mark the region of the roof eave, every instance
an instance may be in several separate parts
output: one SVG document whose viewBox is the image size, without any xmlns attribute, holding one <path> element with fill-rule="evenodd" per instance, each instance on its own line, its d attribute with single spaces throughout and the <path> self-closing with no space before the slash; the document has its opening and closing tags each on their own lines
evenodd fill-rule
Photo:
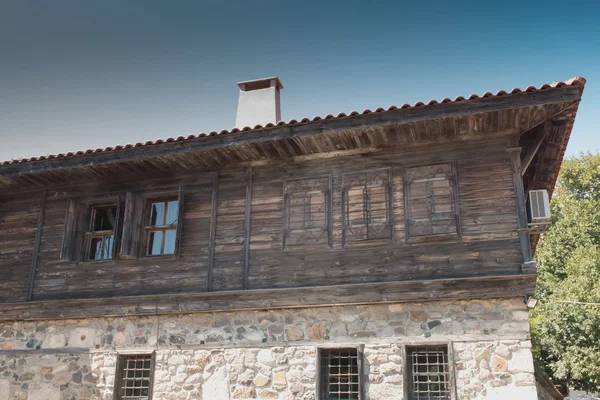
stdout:
<svg viewBox="0 0 600 400">
<path fill-rule="evenodd" d="M 293 120 L 287 123 L 270 124 L 266 127 L 244 128 L 190 138 L 181 137 L 167 141 L 160 141 L 132 146 L 102 149 L 90 152 L 64 155 L 33 161 L 22 161 L 0 165 L 0 176 L 12 176 L 77 167 L 81 167 L 153 157 L 191 151 L 206 150 L 227 146 L 231 146 L 332 132 L 377 126 L 406 123 L 420 120 L 451 117 L 483 112 L 495 111 L 562 102 L 580 102 L 584 80 L 581 85 L 565 85 L 543 87 L 534 91 L 511 93 L 503 93 L 470 99 L 459 99 L 442 103 L 432 102 L 428 104 L 419 103 L 414 106 L 398 108 L 380 109 L 347 115 L 329 116 L 324 118 L 304 119 L 300 122 Z"/>
</svg>

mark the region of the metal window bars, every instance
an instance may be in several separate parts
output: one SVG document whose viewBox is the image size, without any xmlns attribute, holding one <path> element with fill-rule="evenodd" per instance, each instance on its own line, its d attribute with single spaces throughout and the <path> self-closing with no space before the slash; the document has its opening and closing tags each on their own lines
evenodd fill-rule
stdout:
<svg viewBox="0 0 600 400">
<path fill-rule="evenodd" d="M 448 365 L 448 351 L 446 346 L 425 346 L 421 347 L 407 348 L 407 352 L 409 365 L 409 400 L 450 400 L 449 366 Z"/>
<path fill-rule="evenodd" d="M 346 348 L 342 349 L 320 349 L 321 372 L 320 381 L 320 400 L 360 400 L 359 354 L 356 348 Z"/>
<path fill-rule="evenodd" d="M 120 377 L 118 395 L 118 400 L 149 400 L 151 395 L 152 370 L 153 358 L 149 353 L 148 355 L 125 355 L 121 357 L 119 361 L 120 369 Z"/>
</svg>

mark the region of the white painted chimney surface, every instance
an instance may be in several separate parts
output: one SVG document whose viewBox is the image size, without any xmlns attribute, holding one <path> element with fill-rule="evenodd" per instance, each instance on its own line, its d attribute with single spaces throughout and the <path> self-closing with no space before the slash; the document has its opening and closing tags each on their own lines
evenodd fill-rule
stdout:
<svg viewBox="0 0 600 400">
<path fill-rule="evenodd" d="M 252 127 L 258 125 L 265 125 L 268 123 L 276 123 L 281 120 L 280 107 L 280 91 L 283 87 L 278 77 L 271 77 L 261 79 L 239 82 L 238 85 L 240 89 L 236 121 L 236 128 L 242 128 L 247 126 Z"/>
</svg>

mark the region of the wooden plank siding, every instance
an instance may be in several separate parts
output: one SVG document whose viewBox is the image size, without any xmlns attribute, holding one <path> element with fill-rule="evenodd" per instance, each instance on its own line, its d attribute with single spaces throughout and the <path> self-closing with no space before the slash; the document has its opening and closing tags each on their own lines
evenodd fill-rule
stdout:
<svg viewBox="0 0 600 400">
<path fill-rule="evenodd" d="M 418 147 L 407 147 L 400 144 L 372 152 L 325 157 L 287 158 L 235 163 L 222 168 L 202 171 L 193 176 L 189 172 L 158 179 L 142 175 L 133 187 L 125 183 L 103 184 L 92 190 L 49 191 L 46 199 L 32 299 L 36 301 L 67 299 L 181 294 L 211 291 L 232 293 L 244 289 L 246 273 L 248 290 L 368 284 L 373 288 L 375 283 L 520 275 L 523 260 L 519 240 L 514 187 L 510 154 L 506 151 L 511 141 L 511 135 L 502 134 L 474 141 L 457 140 L 440 146 L 432 143 Z M 60 259 L 67 206 L 71 198 L 88 204 L 125 198 L 124 193 L 133 190 L 149 199 L 162 193 L 178 193 L 181 187 L 185 197 L 179 256 L 144 257 L 141 252 L 135 257 L 118 256 L 116 261 L 78 262 Z M 405 238 L 404 171 L 409 167 L 449 163 L 456 169 L 461 235 L 455 234 Z M 0 254 L 0 267 L 8 272 L 8 279 L 0 283 L 0 302 L 26 300 L 42 192 L 37 196 L 30 196 L 25 200 L 0 202 L 0 240 L 3 245 Z M 369 240 L 365 237 L 354 237 L 343 244 L 343 178 L 368 171 L 386 171 L 391 180 L 390 198 L 392 227 L 386 235 Z M 324 240 L 303 239 L 292 245 L 284 245 L 285 230 L 285 182 L 316 179 L 327 193 L 327 232 Z"/>
<path fill-rule="evenodd" d="M 26 301 L 28 292 L 30 273 L 33 263 L 37 229 L 39 221 L 40 208 L 42 201 L 42 194 L 37 198 L 33 197 L 5 202 L 0 202 L 0 302 L 15 301 Z"/>
<path fill-rule="evenodd" d="M 445 278 L 465 276 L 512 274 L 519 273 L 522 261 L 520 250 L 510 155 L 506 151 L 507 141 L 450 149 L 446 147 L 435 150 L 431 148 L 403 153 L 377 153 L 358 158 L 354 157 L 298 162 L 291 165 L 283 163 L 261 168 L 255 167 L 250 249 L 249 288 L 311 286 L 395 280 Z M 455 163 L 457 168 L 462 234 L 462 238 L 455 235 L 409 239 L 405 245 L 404 209 L 402 183 L 404 167 L 415 165 L 425 165 L 442 162 Z M 342 174 L 378 169 L 391 167 L 393 207 L 395 225 L 394 238 L 350 241 L 342 248 Z M 333 249 L 321 240 L 281 248 L 284 203 L 281 182 L 285 177 L 307 178 L 331 174 L 333 178 Z"/>
<path fill-rule="evenodd" d="M 105 261 L 73 262 L 60 259 L 60 252 L 67 199 L 62 195 L 46 201 L 45 221 L 41 244 L 33 295 L 34 300 L 69 298 L 85 298 L 103 296 L 124 296 L 157 293 L 173 293 L 205 290 L 207 283 L 212 184 L 195 186 L 187 186 L 181 240 L 180 257 L 171 256 L 155 257 L 120 258 L 116 263 L 111 260 Z M 107 196 L 97 196 L 86 199 L 92 201 Z"/>
</svg>

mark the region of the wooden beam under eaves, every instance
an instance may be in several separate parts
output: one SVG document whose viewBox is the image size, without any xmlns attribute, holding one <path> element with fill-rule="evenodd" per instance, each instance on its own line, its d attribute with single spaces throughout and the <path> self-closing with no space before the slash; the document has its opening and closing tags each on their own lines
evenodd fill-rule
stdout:
<svg viewBox="0 0 600 400">
<path fill-rule="evenodd" d="M 546 90 L 483 98 L 386 111 L 382 112 L 319 120 L 295 124 L 287 124 L 241 132 L 234 132 L 195 139 L 184 140 L 103 152 L 4 165 L 0 165 L 0 176 L 11 176 L 36 173 L 44 171 L 96 165 L 133 160 L 137 160 L 199 150 L 211 150 L 221 148 L 233 149 L 251 143 L 281 141 L 287 144 L 287 140 L 324 133 L 329 134 L 357 129 L 452 117 L 558 103 L 577 102 L 581 99 L 581 89 L 575 86 L 565 86 Z"/>
</svg>

